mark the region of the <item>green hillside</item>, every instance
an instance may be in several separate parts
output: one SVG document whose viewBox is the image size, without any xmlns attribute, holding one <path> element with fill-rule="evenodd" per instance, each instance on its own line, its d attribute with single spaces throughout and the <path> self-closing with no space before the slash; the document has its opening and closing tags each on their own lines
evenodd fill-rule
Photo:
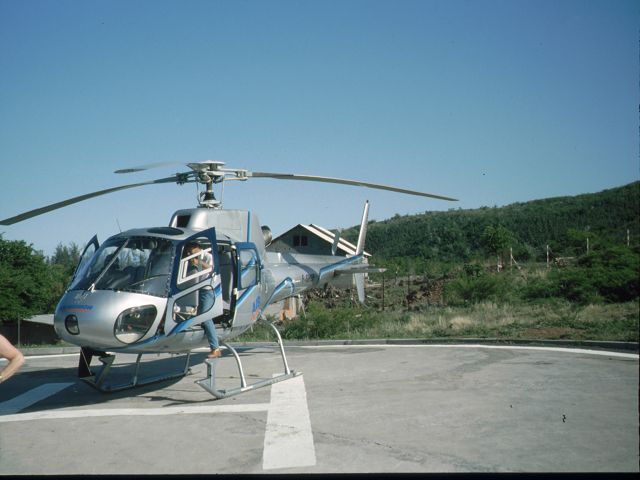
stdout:
<svg viewBox="0 0 640 480">
<path fill-rule="evenodd" d="M 367 238 L 367 250 L 373 253 L 374 259 L 387 260 L 404 257 L 434 261 L 465 262 L 487 255 L 486 247 L 483 243 L 482 236 L 488 226 L 503 227 L 512 234 L 513 239 L 510 243 L 515 257 L 521 260 L 544 260 L 548 244 L 555 255 L 566 256 L 575 254 L 577 239 L 591 237 L 592 241 L 603 241 L 622 244 L 626 243 L 628 229 L 631 245 L 637 245 L 639 240 L 640 181 L 623 186 L 591 194 L 544 199 L 498 207 L 466 210 L 462 209 L 403 216 L 397 215 L 385 221 L 370 222 Z M 345 238 L 354 241 L 357 237 L 358 226 L 343 231 Z"/>
<path fill-rule="evenodd" d="M 374 255 L 370 263 L 387 268 L 385 274 L 370 274 L 366 294 L 366 306 L 358 304 L 353 295 L 330 289 L 307 294 L 305 313 L 294 319 L 281 321 L 282 336 L 288 339 L 359 338 L 486 338 L 533 341 L 537 339 L 638 341 L 638 311 L 640 256 L 639 233 L 640 181 L 628 185 L 592 194 L 544 199 L 497 208 L 462 209 L 393 218 L 369 224 L 366 249 Z M 357 241 L 358 226 L 342 232 L 348 240 Z M 251 339 L 268 339 L 265 329 L 249 333 Z M 548 244 L 550 248 L 550 263 L 546 262 Z M 517 263 L 510 261 L 511 250 Z"/>
</svg>

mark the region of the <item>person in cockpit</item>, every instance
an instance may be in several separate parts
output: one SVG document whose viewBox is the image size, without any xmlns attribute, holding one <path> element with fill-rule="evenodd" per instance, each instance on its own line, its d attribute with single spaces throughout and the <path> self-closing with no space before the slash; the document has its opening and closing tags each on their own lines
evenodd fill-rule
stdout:
<svg viewBox="0 0 640 480">
<path fill-rule="evenodd" d="M 185 252 L 186 256 L 202 254 L 189 260 L 189 274 L 196 271 L 206 270 L 213 266 L 213 256 L 207 252 L 202 252 L 200 245 L 196 242 L 191 242 L 185 248 Z M 207 358 L 217 358 L 221 356 L 221 352 L 214 323 L 211 318 L 201 323 L 210 347 L 210 352 Z M 204 287 L 199 290 L 198 305 L 197 313 L 198 315 L 211 309 L 215 300 L 214 289 Z"/>
</svg>

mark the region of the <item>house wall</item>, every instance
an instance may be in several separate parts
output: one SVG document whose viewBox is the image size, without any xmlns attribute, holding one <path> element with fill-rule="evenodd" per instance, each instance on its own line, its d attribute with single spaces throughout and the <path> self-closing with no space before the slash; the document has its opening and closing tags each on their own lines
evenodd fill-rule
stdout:
<svg viewBox="0 0 640 480">
<path fill-rule="evenodd" d="M 298 297 L 290 297 L 270 305 L 265 310 L 265 315 L 270 315 L 274 316 L 281 321 L 289 320 L 295 318 L 301 310 L 302 300 Z"/>
<path fill-rule="evenodd" d="M 331 255 L 331 244 L 330 244 L 314 235 L 303 227 L 296 227 L 281 236 L 269 245 L 268 250 L 276 252 L 293 252 L 309 254 L 327 255 Z M 304 241 L 294 242 L 296 235 L 300 241 L 306 236 L 306 245 L 304 245 Z M 344 253 L 339 250 L 336 255 L 344 256 Z"/>
</svg>

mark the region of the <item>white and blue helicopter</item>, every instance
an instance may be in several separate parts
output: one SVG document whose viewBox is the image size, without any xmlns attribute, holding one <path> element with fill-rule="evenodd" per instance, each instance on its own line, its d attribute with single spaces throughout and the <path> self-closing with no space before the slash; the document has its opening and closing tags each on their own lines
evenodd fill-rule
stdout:
<svg viewBox="0 0 640 480">
<path fill-rule="evenodd" d="M 177 210 L 172 216 L 167 226 L 134 229 L 116 234 L 100 245 L 95 235 L 86 245 L 70 285 L 56 307 L 53 323 L 56 333 L 62 340 L 81 347 L 78 375 L 100 391 L 114 391 L 187 375 L 192 351 L 208 344 L 201 323 L 212 318 L 221 344 L 236 359 L 240 380 L 240 387 L 223 390 L 216 387 L 215 378 L 216 359 L 207 359 L 207 377 L 196 382 L 217 398 L 223 398 L 290 378 L 300 374 L 289 368 L 280 334 L 275 326 L 265 318 L 264 311 L 271 304 L 313 288 L 321 288 L 329 284 L 339 287 L 351 287 L 355 283 L 360 301 L 364 302 L 364 274 L 379 270 L 368 265 L 364 255 L 364 247 L 368 214 L 368 201 L 364 209 L 355 253 L 345 258 L 334 255 L 340 240 L 339 234 L 334 236 L 331 255 L 268 252 L 267 247 L 272 239 L 270 228 L 261 225 L 257 216 L 250 211 L 222 209 L 222 203 L 214 194 L 214 185 L 223 187 L 224 181 L 260 178 L 324 182 L 372 188 L 451 201 L 453 198 L 373 183 L 329 177 L 262 172 L 225 168 L 223 161 L 206 161 L 187 164 L 191 171 L 160 179 L 115 187 L 79 196 L 40 208 L 0 221 L 0 225 L 10 225 L 94 197 L 139 186 L 167 183 L 198 183 L 204 185 L 197 208 Z M 268 321 L 275 333 L 284 365 L 283 374 L 247 385 L 239 355 L 227 342 L 243 333 L 258 320 Z M 138 375 L 142 355 L 152 353 L 186 353 L 185 366 L 178 371 L 144 379 Z M 106 381 L 117 353 L 138 354 L 131 380 L 118 386 Z M 214 261 L 195 273 L 188 267 L 193 258 L 206 256 Z M 198 308 L 199 292 L 213 292 L 214 302 L 205 309 Z M 119 170 L 114 173 L 130 173 L 165 164 L 152 164 L 144 166 Z M 90 370 L 91 357 L 98 355 L 102 366 L 95 371 Z M 189 254 L 193 245 L 199 246 L 197 253 Z"/>
</svg>

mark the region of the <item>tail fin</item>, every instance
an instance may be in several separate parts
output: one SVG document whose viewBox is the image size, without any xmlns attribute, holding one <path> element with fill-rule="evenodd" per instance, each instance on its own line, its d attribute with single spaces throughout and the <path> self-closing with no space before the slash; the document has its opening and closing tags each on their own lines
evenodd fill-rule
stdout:
<svg viewBox="0 0 640 480">
<path fill-rule="evenodd" d="M 356 255 L 363 254 L 367 231 L 367 227 L 369 207 L 369 202 L 368 199 L 365 203 L 361 222 L 357 246 L 356 251 Z M 365 292 L 364 287 L 365 273 L 358 273 L 354 275 L 359 302 L 363 304 L 365 303 Z"/>
<path fill-rule="evenodd" d="M 367 227 L 369 207 L 369 203 L 368 199 L 365 203 L 361 222 L 358 240 L 356 251 L 356 255 L 364 253 L 364 248 L 365 240 L 367 232 Z"/>
</svg>

